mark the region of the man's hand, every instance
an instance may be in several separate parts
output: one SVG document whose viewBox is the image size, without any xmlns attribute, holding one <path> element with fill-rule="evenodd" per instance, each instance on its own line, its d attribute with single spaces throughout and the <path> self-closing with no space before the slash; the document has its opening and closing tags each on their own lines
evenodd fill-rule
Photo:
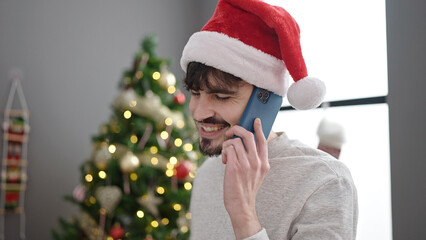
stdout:
<svg viewBox="0 0 426 240">
<path fill-rule="evenodd" d="M 234 126 L 229 129 L 226 134 L 228 136 L 236 136 L 241 137 L 227 140 L 222 144 L 222 162 L 226 164 L 224 180 L 224 201 L 225 207 L 231 219 L 235 235 L 237 239 L 242 239 L 253 235 L 262 229 L 258 219 L 255 207 L 255 202 L 257 193 L 269 168 L 267 142 L 262 130 L 260 119 L 256 119 L 254 123 L 254 127 L 257 143 L 255 142 L 253 134 L 240 126 Z"/>
</svg>

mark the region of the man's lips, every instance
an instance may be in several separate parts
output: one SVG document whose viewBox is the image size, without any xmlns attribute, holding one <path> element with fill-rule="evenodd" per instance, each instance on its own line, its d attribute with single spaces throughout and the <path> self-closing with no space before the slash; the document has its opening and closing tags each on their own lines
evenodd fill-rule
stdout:
<svg viewBox="0 0 426 240">
<path fill-rule="evenodd" d="M 220 124 L 221 125 L 211 124 L 201 124 L 203 123 L 199 124 L 199 130 L 201 137 L 213 138 L 214 137 L 222 133 L 227 130 L 228 127 L 229 126 Z"/>
</svg>

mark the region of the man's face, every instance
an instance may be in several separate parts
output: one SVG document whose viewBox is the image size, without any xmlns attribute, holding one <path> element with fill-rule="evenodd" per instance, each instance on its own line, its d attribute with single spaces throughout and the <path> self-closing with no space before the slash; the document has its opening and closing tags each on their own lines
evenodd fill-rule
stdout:
<svg viewBox="0 0 426 240">
<path fill-rule="evenodd" d="M 222 143 L 229 138 L 224 133 L 231 127 L 238 124 L 253 90 L 253 86 L 245 81 L 240 81 L 239 84 L 229 87 L 220 86 L 210 75 L 208 78 L 210 88 L 203 87 L 198 91 L 191 90 L 191 97 L 189 107 L 198 130 L 200 138 L 200 149 L 203 154 L 211 156 L 221 154 L 222 148 Z"/>
</svg>

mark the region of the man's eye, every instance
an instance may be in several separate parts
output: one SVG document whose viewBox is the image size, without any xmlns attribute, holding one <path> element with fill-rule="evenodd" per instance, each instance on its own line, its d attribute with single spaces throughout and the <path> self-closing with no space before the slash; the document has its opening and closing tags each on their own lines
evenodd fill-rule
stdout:
<svg viewBox="0 0 426 240">
<path fill-rule="evenodd" d="M 220 95 L 216 95 L 216 99 L 222 101 L 224 101 L 230 98 L 229 96 Z"/>
<path fill-rule="evenodd" d="M 191 91 L 191 95 L 194 96 L 199 96 L 200 94 L 200 93 L 195 91 Z"/>
</svg>

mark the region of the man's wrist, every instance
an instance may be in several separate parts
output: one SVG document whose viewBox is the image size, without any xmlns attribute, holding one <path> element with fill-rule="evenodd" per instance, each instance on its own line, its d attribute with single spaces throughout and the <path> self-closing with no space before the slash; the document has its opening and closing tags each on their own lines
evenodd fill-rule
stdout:
<svg viewBox="0 0 426 240">
<path fill-rule="evenodd" d="M 235 235 L 237 240 L 243 239 L 251 236 L 257 233 L 262 230 L 262 228 L 256 214 L 238 214 L 238 216 L 231 217 L 231 220 Z"/>
</svg>

